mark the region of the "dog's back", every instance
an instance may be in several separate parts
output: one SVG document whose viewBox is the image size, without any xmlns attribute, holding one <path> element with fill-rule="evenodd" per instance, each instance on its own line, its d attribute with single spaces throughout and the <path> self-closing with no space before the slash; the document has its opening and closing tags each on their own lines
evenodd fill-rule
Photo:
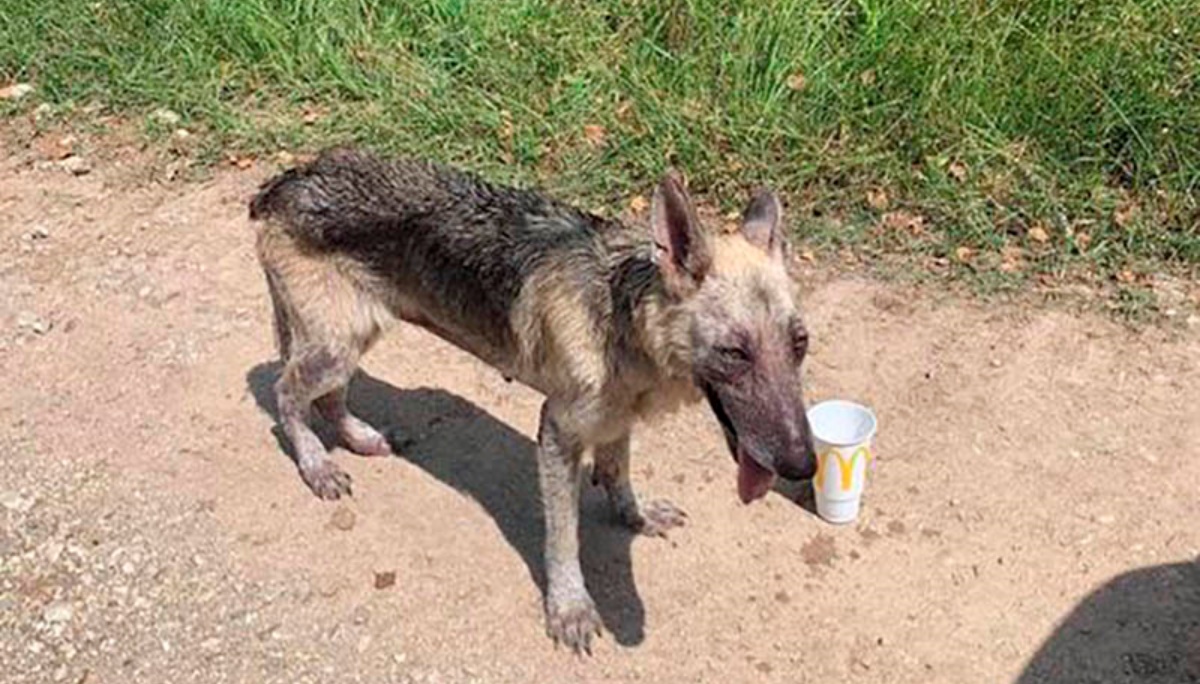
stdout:
<svg viewBox="0 0 1200 684">
<path fill-rule="evenodd" d="M 325 152 L 308 165 L 288 171 L 267 182 L 250 204 L 250 217 L 259 221 L 259 255 L 275 291 L 281 338 L 353 323 L 366 348 L 384 318 L 393 317 L 422 325 L 511 375 L 545 391 L 565 383 L 598 381 L 596 377 L 540 377 L 548 356 L 570 356 L 585 376 L 601 374 L 603 327 L 611 313 L 607 271 L 609 261 L 601 232 L 612 229 L 601 220 L 531 191 L 498 186 L 463 172 L 422 161 L 387 161 L 352 150 L 340 149 Z M 354 320 L 322 323 L 296 319 L 327 317 L 330 310 Z M 563 345 L 585 346 L 589 348 L 564 350 Z"/>
</svg>

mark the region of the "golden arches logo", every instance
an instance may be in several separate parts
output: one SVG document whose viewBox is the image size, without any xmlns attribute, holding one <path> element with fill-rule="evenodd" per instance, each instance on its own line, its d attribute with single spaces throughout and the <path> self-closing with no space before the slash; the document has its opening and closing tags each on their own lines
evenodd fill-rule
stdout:
<svg viewBox="0 0 1200 684">
<path fill-rule="evenodd" d="M 872 454 L 865 445 L 856 449 L 848 459 L 844 459 L 840 450 L 834 449 L 817 454 L 818 466 L 814 481 L 818 489 L 823 489 L 830 454 L 835 457 L 839 468 L 840 480 L 840 487 L 842 491 L 849 491 L 852 485 L 854 468 L 860 455 L 868 466 L 872 458 Z"/>
</svg>

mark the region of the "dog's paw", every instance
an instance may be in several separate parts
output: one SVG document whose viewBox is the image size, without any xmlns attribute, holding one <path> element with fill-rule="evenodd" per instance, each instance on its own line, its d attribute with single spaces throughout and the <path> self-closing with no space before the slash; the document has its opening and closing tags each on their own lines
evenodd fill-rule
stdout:
<svg viewBox="0 0 1200 684">
<path fill-rule="evenodd" d="M 546 632 L 557 644 L 563 644 L 577 654 L 586 653 L 591 656 L 591 644 L 593 637 L 601 637 L 603 630 L 602 622 L 591 598 L 585 595 L 583 599 L 563 601 L 552 601 L 548 603 L 546 613 Z"/>
<path fill-rule="evenodd" d="M 351 480 L 350 476 L 329 460 L 322 460 L 316 465 L 306 468 L 301 468 L 301 475 L 304 481 L 318 498 L 326 500 L 334 500 L 351 495 Z"/>
<path fill-rule="evenodd" d="M 356 454 L 364 456 L 388 456 L 392 454 L 392 449 L 386 437 L 366 423 L 352 416 L 347 416 L 339 427 L 339 436 L 346 448 Z"/>
<path fill-rule="evenodd" d="M 636 532 L 648 536 L 666 538 L 668 530 L 683 526 L 686 522 L 687 514 L 669 501 L 658 499 L 641 505 L 634 515 L 626 517 L 626 524 Z"/>
</svg>

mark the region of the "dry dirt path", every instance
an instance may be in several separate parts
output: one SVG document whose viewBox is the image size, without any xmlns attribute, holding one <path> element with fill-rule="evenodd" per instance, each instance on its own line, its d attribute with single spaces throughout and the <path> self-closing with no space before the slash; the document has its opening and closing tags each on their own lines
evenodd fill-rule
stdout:
<svg viewBox="0 0 1200 684">
<path fill-rule="evenodd" d="M 535 498 L 532 441 L 539 398 L 421 331 L 401 328 L 368 358 L 351 400 L 374 423 L 390 428 L 403 457 L 373 461 L 337 453 L 356 483 L 354 498 L 340 507 L 308 493 L 272 432 L 270 388 L 275 371 L 265 290 L 254 260 L 244 204 L 265 170 L 221 172 L 204 183 L 136 184 L 137 162 L 100 164 L 87 176 L 31 166 L 22 151 L 8 151 L 0 165 L 0 658 L 4 682 L 664 682 L 1186 682 L 1200 679 L 1200 341 L 1197 331 L 1132 333 L 1102 318 L 1011 306 L 989 306 L 824 274 L 806 279 L 803 301 L 814 338 L 808 374 L 810 399 L 843 396 L 867 401 L 880 415 L 879 464 L 863 518 L 855 526 L 830 527 L 781 493 L 746 508 L 736 501 L 734 468 L 713 420 L 699 407 L 635 432 L 635 482 L 648 494 L 670 498 L 690 513 L 690 524 L 666 541 L 629 537 L 611 523 L 598 492 L 588 490 L 584 514 L 584 568 L 610 633 L 590 660 L 556 651 L 542 632 L 538 555 L 542 534 Z"/>
</svg>

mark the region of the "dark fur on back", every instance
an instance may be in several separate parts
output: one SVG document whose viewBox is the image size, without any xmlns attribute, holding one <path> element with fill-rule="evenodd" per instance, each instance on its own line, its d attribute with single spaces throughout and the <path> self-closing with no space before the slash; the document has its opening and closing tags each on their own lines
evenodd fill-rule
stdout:
<svg viewBox="0 0 1200 684">
<path fill-rule="evenodd" d="M 512 343 L 509 321 L 513 303 L 530 274 L 552 259 L 563 264 L 562 272 L 581 290 L 590 292 L 594 319 L 605 322 L 612 313 L 607 288 L 609 263 L 604 234 L 620 231 L 622 227 L 529 190 L 494 185 L 472 174 L 425 161 L 381 159 L 356 150 L 336 149 L 325 152 L 308 165 L 287 171 L 264 184 L 249 206 L 251 219 L 277 219 L 291 235 L 315 250 L 348 253 L 400 290 L 431 295 L 420 306 L 439 310 L 463 332 L 499 337 L 506 347 Z"/>
</svg>

